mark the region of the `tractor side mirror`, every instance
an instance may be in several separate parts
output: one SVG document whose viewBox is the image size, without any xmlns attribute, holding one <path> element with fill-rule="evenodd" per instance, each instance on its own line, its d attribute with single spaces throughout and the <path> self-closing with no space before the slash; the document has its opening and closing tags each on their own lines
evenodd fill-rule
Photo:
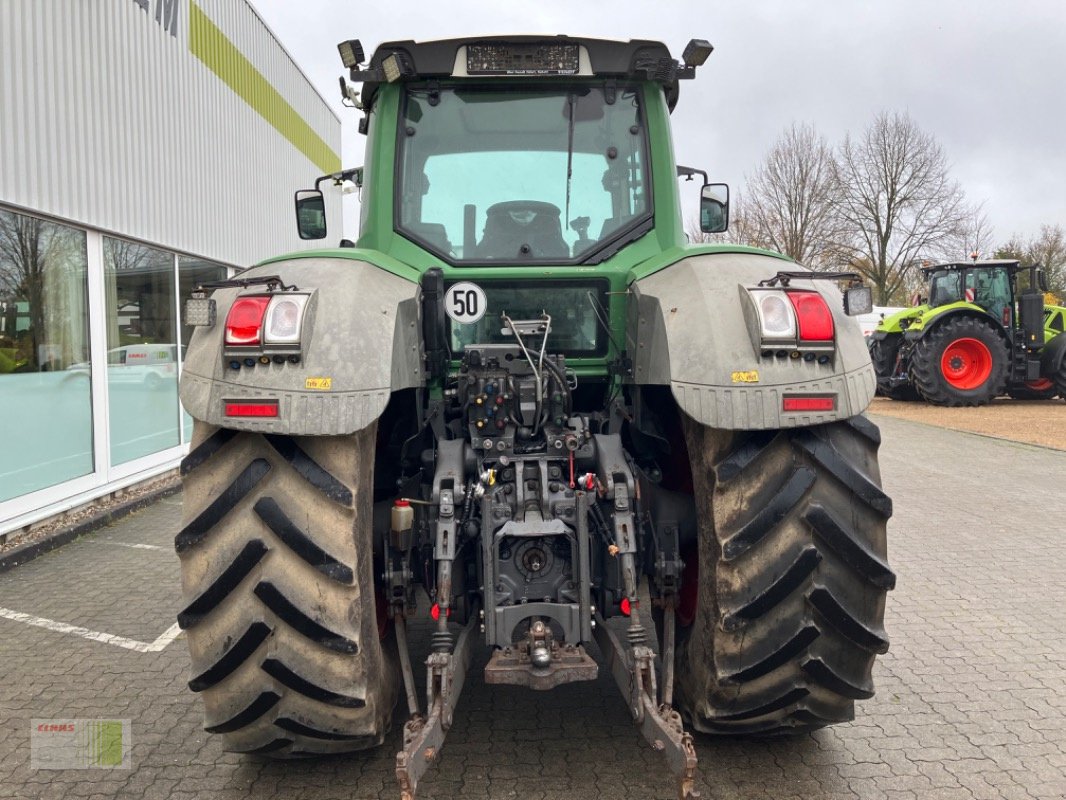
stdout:
<svg viewBox="0 0 1066 800">
<path fill-rule="evenodd" d="M 867 286 L 854 286 L 846 290 L 844 294 L 844 309 L 847 316 L 854 316 L 871 313 L 873 308 L 873 304 L 872 289 Z"/>
<path fill-rule="evenodd" d="M 317 190 L 302 190 L 295 193 L 295 204 L 298 230 L 300 238 L 306 240 L 322 239 L 326 237 L 326 218 L 323 192 Z"/>
<path fill-rule="evenodd" d="M 720 233 L 727 230 L 729 219 L 729 189 L 727 184 L 721 183 L 708 183 L 703 186 L 701 193 L 700 219 L 702 231 L 708 233 Z"/>
</svg>

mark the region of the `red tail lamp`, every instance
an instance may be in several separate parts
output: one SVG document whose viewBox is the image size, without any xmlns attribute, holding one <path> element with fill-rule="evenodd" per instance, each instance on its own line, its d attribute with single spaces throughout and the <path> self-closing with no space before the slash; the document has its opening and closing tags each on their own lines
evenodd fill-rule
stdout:
<svg viewBox="0 0 1066 800">
<path fill-rule="evenodd" d="M 271 298 L 267 296 L 248 296 L 236 298 L 227 315 L 225 330 L 225 344 L 235 346 L 261 345 L 263 320 Z"/>
<path fill-rule="evenodd" d="M 835 331 L 832 314 L 824 298 L 818 292 L 810 291 L 799 291 L 791 290 L 786 293 L 796 313 L 798 324 L 800 341 L 833 341 Z"/>
</svg>

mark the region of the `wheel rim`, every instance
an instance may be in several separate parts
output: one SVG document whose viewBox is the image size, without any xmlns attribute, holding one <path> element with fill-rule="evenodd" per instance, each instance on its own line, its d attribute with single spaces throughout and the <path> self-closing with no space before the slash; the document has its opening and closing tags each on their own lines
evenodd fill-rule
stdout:
<svg viewBox="0 0 1066 800">
<path fill-rule="evenodd" d="M 1037 380 L 1027 382 L 1026 387 L 1031 390 L 1040 392 L 1049 390 L 1054 386 L 1053 381 L 1047 378 L 1042 378 Z"/>
<path fill-rule="evenodd" d="M 970 390 L 980 387 L 989 377 L 992 370 L 992 355 L 986 344 L 974 338 L 964 338 L 952 341 L 945 350 L 941 360 L 941 371 L 947 383 L 958 390 Z"/>
</svg>

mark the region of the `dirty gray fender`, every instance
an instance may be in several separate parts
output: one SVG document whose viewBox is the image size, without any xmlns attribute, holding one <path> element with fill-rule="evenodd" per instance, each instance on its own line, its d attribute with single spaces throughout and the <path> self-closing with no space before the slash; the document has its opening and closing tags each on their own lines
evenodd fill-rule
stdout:
<svg viewBox="0 0 1066 800">
<path fill-rule="evenodd" d="M 262 287 L 217 289 L 212 295 L 217 307 L 215 326 L 195 328 L 185 358 L 179 396 L 187 411 L 196 419 L 232 429 L 298 435 L 338 435 L 359 431 L 381 416 L 393 391 L 423 385 L 421 339 L 418 327 L 418 285 L 363 261 L 322 257 L 275 262 L 242 272 L 240 278 L 276 274 L 302 291 L 315 290 L 304 331 L 305 341 L 301 363 L 266 364 L 232 370 L 222 353 L 226 316 L 237 294 L 255 293 Z M 228 417 L 224 414 L 226 400 L 275 400 L 280 404 L 277 418 Z"/>
<path fill-rule="evenodd" d="M 858 322 L 844 314 L 842 292 L 830 281 L 792 280 L 791 288 L 819 291 L 826 300 L 835 320 L 836 346 L 829 363 L 761 356 L 754 305 L 747 301 L 746 289 L 782 270 L 798 270 L 797 266 L 765 254 L 726 253 L 692 255 L 633 283 L 628 312 L 628 337 L 636 343 L 633 371 L 633 383 L 669 385 L 681 409 L 702 425 L 733 430 L 772 429 L 820 424 L 849 417 L 864 411 L 874 396 L 877 381 Z M 783 395 L 834 395 L 837 403 L 832 411 L 785 412 L 782 407 Z"/>
</svg>

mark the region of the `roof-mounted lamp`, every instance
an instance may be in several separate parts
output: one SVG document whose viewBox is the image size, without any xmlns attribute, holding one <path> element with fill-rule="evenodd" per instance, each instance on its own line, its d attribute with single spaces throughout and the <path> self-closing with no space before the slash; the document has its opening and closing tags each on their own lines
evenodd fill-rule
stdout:
<svg viewBox="0 0 1066 800">
<path fill-rule="evenodd" d="M 713 47 L 708 41 L 700 39 L 692 39 L 686 46 L 683 52 L 682 58 L 686 66 L 696 67 L 702 66 L 713 51 Z"/>
<path fill-rule="evenodd" d="M 365 57 L 363 49 L 360 40 L 356 39 L 342 41 L 337 45 L 344 67 L 348 69 L 352 69 L 356 68 L 364 61 Z"/>
</svg>

